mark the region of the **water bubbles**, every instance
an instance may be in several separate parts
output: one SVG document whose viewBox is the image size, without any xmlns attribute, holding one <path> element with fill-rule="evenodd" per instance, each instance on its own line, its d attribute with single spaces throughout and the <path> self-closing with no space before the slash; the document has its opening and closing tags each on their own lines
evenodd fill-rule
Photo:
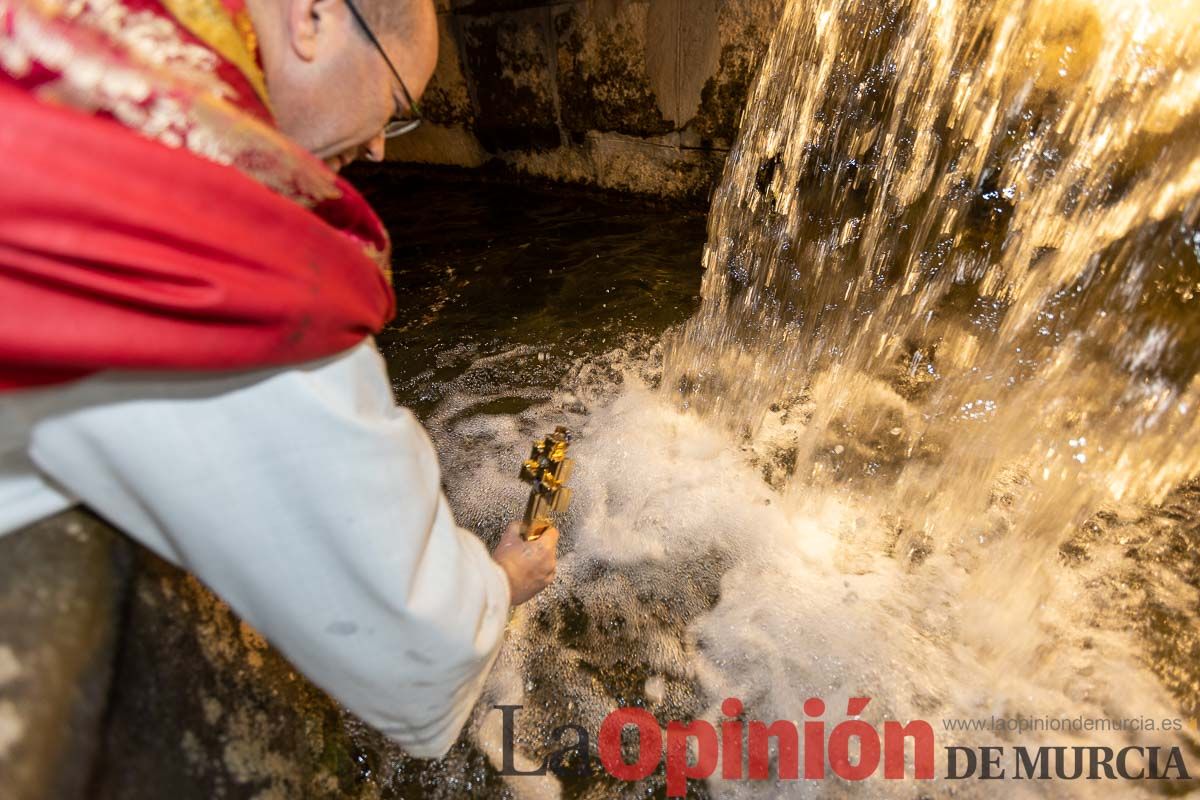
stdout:
<svg viewBox="0 0 1200 800">
<path fill-rule="evenodd" d="M 990 399 L 983 398 L 969 401 L 960 406 L 959 414 L 962 418 L 970 420 L 979 420 L 984 419 L 995 413 L 997 409 L 997 405 L 995 401 Z"/>
<path fill-rule="evenodd" d="M 939 551 L 988 543 L 997 585 L 989 588 L 976 555 L 956 550 L 956 566 L 937 578 L 964 584 L 953 602 L 1005 617 L 983 625 L 1001 631 L 986 651 L 1003 653 L 1007 663 L 1070 674 L 1070 664 L 1088 660 L 1065 645 L 1058 661 L 1035 655 L 1047 643 L 1026 626 L 1067 615 L 1050 597 L 1060 582 L 1054 555 L 1092 511 L 1107 503 L 1156 500 L 1200 467 L 1200 422 L 1190 413 L 1200 389 L 1200 321 L 1188 305 L 1200 291 L 1194 267 L 1200 255 L 1200 140 L 1189 125 L 1200 107 L 1200 94 L 1181 95 L 1179 81 L 1200 86 L 1200 29 L 1183 21 L 1200 9 L 1196 3 L 1055 2 L 907 5 L 903 26 L 884 18 L 878 4 L 817 0 L 788 5 L 759 77 L 725 178 L 714 199 L 702 309 L 667 350 L 664 384 L 682 375 L 706 375 L 685 398 L 689 409 L 731 430 L 777 437 L 778 415 L 768 407 L 787 395 L 809 394 L 811 424 L 792 436 L 793 468 L 763 470 L 770 484 L 799 496 L 835 490 L 929 538 L 900 533 L 890 552 L 931 552 L 919 566 L 937 570 Z M 1091 662 L 1086 698 L 1102 698 L 1114 671 Z M 779 186 L 796 186 L 787 204 L 760 201 Z M 884 29 L 889 35 L 863 45 L 863 32 Z M 1113 652 L 1133 653 L 1137 643 L 1119 639 Z M 1026 686 L 1030 697 L 1046 697 L 1050 686 Z M 1156 695 L 1143 681 L 1142 702 Z"/>
<path fill-rule="evenodd" d="M 620 699 L 678 718 L 715 716 L 715 702 L 733 694 L 751 700 L 758 718 L 800 718 L 802 698 L 819 693 L 834 706 L 852 692 L 869 694 L 880 718 L 926 718 L 1004 709 L 1096 716 L 1125 712 L 1177 716 L 1180 697 L 1196 698 L 1183 643 L 1138 638 L 1195 629 L 1196 591 L 1169 570 L 1188 551 L 1160 535 L 1166 523 L 1147 520 L 1132 536 L 1092 510 L 1161 498 L 1200 463 L 1196 407 L 1200 322 L 1192 309 L 1200 235 L 1194 223 L 1200 160 L 1194 129 L 1197 99 L 1173 89 L 1175 72 L 1194 85 L 1200 66 L 1150 42 L 1200 45 L 1196 25 L 1146 27 L 1147 16 L 1173 5 L 1190 12 L 1197 3 L 1069 2 L 904 4 L 903 25 L 879 3 L 814 0 L 787 4 L 712 208 L 702 310 L 664 349 L 660 394 L 638 379 L 644 367 L 619 358 L 578 357 L 569 388 L 502 414 L 471 414 L 498 399 L 493 380 L 456 386 L 434 426 L 453 438 L 446 475 L 459 517 L 481 526 L 523 500 L 506 459 L 579 399 L 589 413 L 579 423 L 577 499 L 565 528 L 561 580 L 533 608 L 520 612 L 494 684 L 540 708 L 544 726 L 599 719 Z M 868 795 L 911 794 L 910 787 L 871 787 Z M 771 797 L 776 787 L 747 787 L 745 794 Z M 1141 566 L 1156 546 L 1161 560 Z"/>
</svg>

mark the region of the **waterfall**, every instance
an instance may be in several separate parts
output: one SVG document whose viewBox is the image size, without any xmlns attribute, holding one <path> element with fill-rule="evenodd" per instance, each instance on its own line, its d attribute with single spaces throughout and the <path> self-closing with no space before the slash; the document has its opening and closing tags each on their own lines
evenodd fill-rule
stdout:
<svg viewBox="0 0 1200 800">
<path fill-rule="evenodd" d="M 1200 483 L 1177 488 L 1200 468 L 1200 314 L 1200 0 L 790 0 L 762 63 L 710 214 L 701 309 L 661 345 L 582 357 L 549 399 L 510 418 L 493 414 L 496 374 L 522 374 L 523 350 L 483 360 L 449 388 L 430 428 L 456 442 L 451 498 L 460 517 L 486 519 L 495 507 L 520 503 L 509 467 L 492 462 L 564 419 L 577 433 L 575 487 L 558 582 L 518 615 L 473 728 L 494 765 L 503 740 L 496 704 L 522 705 L 517 748 L 536 765 L 558 746 L 544 734 L 568 723 L 595 732 L 612 708 L 640 705 L 662 719 L 724 720 L 723 699 L 739 698 L 750 720 L 805 720 L 807 697 L 822 699 L 831 725 L 859 698 L 871 698 L 862 718 L 878 728 L 890 720 L 931 720 L 940 746 L 1180 746 L 1200 753 L 1194 720 L 1200 713 L 1200 545 L 1196 538 Z M 721 798 L 959 796 L 1148 797 L 1164 788 L 1150 782 L 1054 781 L 951 783 L 726 780 L 714 773 L 706 790 Z M 656 776 L 637 788 L 599 782 L 590 796 L 569 776 L 509 783 L 517 797 L 644 796 L 662 785 Z M 951 727 L 995 718 L 1044 722 L 1169 719 L 1179 728 L 1046 727 L 1014 733 Z"/>
<path fill-rule="evenodd" d="M 1157 500 L 1200 466 L 1197 375 L 1200 370 L 1200 48 L 1199 3 L 1179 0 L 810 0 L 788 3 L 755 84 L 710 214 L 702 309 L 670 345 L 663 384 L 684 405 L 750 437 L 799 412 L 807 422 L 785 442 L 796 487 L 831 486 L 886 502 L 925 538 L 972 530 L 999 492 L 1018 496 L 1021 534 L 1055 545 L 1104 502 Z"/>
</svg>

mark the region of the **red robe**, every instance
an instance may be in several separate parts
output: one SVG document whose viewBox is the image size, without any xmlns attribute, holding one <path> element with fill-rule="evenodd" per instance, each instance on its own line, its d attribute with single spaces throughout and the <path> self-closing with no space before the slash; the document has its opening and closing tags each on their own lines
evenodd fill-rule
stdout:
<svg viewBox="0 0 1200 800">
<path fill-rule="evenodd" d="M 377 217 L 353 187 L 275 129 L 248 16 L 237 0 L 0 0 L 0 391 L 68 380 L 103 369 L 166 370 L 231 370 L 301 362 L 347 349 L 386 324 L 395 307 L 387 275 L 389 242 Z"/>
</svg>

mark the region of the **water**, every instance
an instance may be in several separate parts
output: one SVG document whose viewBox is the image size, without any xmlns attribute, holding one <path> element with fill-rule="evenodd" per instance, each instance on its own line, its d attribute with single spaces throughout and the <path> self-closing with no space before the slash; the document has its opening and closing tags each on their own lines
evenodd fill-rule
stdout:
<svg viewBox="0 0 1200 800">
<path fill-rule="evenodd" d="M 502 378 L 530 388 L 554 386 L 575 359 L 607 351 L 630 341 L 660 336 L 664 330 L 687 319 L 697 309 L 704 218 L 692 210 L 647 207 L 624 198 L 599 198 L 561 188 L 524 188 L 501 184 L 456 182 L 359 166 L 353 176 L 393 232 L 397 319 L 378 339 L 395 376 L 397 397 L 424 417 L 445 399 L 445 387 L 474 361 L 518 349 L 524 354 Z"/>
<path fill-rule="evenodd" d="M 1200 204 L 1200 29 L 1185 22 L 1200 6 L 1178 2 L 853 2 L 792 2 L 774 38 L 710 219 L 703 307 L 674 348 L 665 376 L 689 404 L 738 430 L 759 431 L 770 406 L 805 395 L 818 406 L 811 436 L 799 443 L 804 482 L 858 483 L 877 497 L 879 470 L 921 529 L 967 527 L 1002 474 L 1017 469 L 1041 497 L 1034 536 L 1052 543 L 1103 500 L 1158 499 L 1197 468 L 1196 375 L 1200 362 L 1200 325 L 1195 314 L 1200 236 L 1195 226 Z M 879 462 L 842 465 L 821 457 L 827 432 L 840 425 L 860 440 L 901 436 L 905 452 Z M 901 432 L 857 401 L 874 387 L 897 394 L 921 419 Z"/>
<path fill-rule="evenodd" d="M 1200 567 L 1195 548 L 1196 495 L 1184 494 L 1168 512 L 1101 520 L 1074 538 L 1068 555 L 1049 559 L 1057 578 L 1035 614 L 1010 626 L 1003 604 L 1023 589 L 1015 579 L 980 585 L 997 544 L 956 537 L 926 551 L 905 550 L 877 506 L 813 492 L 784 495 L 766 479 L 763 459 L 752 445 L 737 445 L 723 428 L 671 407 L 652 384 L 659 369 L 653 345 L 593 355 L 573 366 L 548 396 L 515 414 L 470 411 L 515 391 L 499 374 L 518 371 L 530 356 L 521 347 L 474 363 L 445 389 L 449 400 L 428 420 L 438 440 L 455 511 L 486 535 L 495 533 L 497 509 L 519 509 L 522 489 L 512 478 L 511 454 L 548 422 L 566 422 L 579 432 L 576 510 L 566 520 L 560 578 L 548 592 L 515 615 L 512 631 L 469 733 L 470 742 L 499 764 L 499 720 L 492 704 L 523 704 L 517 728 L 519 750 L 535 764 L 551 751 L 546 734 L 561 724 L 578 724 L 595 733 L 605 715 L 619 705 L 642 705 L 664 720 L 702 718 L 717 722 L 719 703 L 727 696 L 741 697 L 755 719 L 803 719 L 802 701 L 817 695 L 840 713 L 850 695 L 873 697 L 866 720 L 927 718 L 936 725 L 938 744 L 1151 744 L 1188 746 L 1196 733 L 1046 735 L 950 734 L 941 729 L 942 718 L 1003 716 L 1185 718 L 1196 713 L 1197 643 L 1195 613 Z M 913 797 L 912 784 L 854 786 L 831 780 L 817 784 L 711 784 L 706 790 L 716 797 Z M 633 797 L 661 790 L 661 777 L 644 787 L 625 787 L 597 776 L 587 780 L 512 778 L 503 787 L 515 797 Z M 1111 787 L 967 785 L 956 796 L 1111 796 Z M 1033 651 L 1032 662 L 1013 669 L 1007 648 L 1015 638 Z M 942 797 L 947 787 L 934 785 L 923 790 Z"/>
<path fill-rule="evenodd" d="M 661 270 L 649 291 L 678 299 L 655 315 L 625 256 L 598 239 L 595 274 L 571 257 L 574 291 L 543 293 L 502 325 L 500 315 L 463 318 L 489 334 L 455 346 L 419 327 L 387 340 L 397 360 L 428 364 L 397 381 L 401 396 L 419 404 L 443 455 L 447 488 L 458 517 L 487 537 L 522 498 L 511 468 L 530 436 L 566 422 L 578 431 L 575 509 L 566 521 L 560 580 L 520 612 L 463 748 L 496 760 L 498 701 L 525 705 L 517 741 L 524 757 L 544 757 L 546 731 L 573 722 L 593 731 L 617 704 L 643 704 L 660 719 L 718 718 L 722 698 L 741 697 L 752 719 L 803 718 L 803 700 L 822 696 L 838 720 L 849 696 L 872 697 L 863 719 L 930 719 L 939 745 L 1175 744 L 1200 766 L 1194 722 L 1175 732 L 948 733 L 940 720 L 996 716 L 1193 719 L 1200 713 L 1200 563 L 1195 532 L 1200 491 L 1183 481 L 1197 471 L 1198 259 L 1200 35 L 1193 2 L 866 2 L 815 0 L 786 6 L 710 215 L 700 310 L 663 340 L 658 334 L 686 312 L 688 295 Z M 1099 796 L 1153 794 L 1161 784 L 866 783 L 708 783 L 693 791 L 714 796 Z M 513 779 L 489 786 L 516 796 L 614 797 L 662 790 L 657 776 L 637 787 L 604 780 Z M 553 267 L 530 267 L 509 242 L 501 255 L 536 288 Z M 624 309 L 610 317 L 598 292 L 608 274 L 626 282 L 614 292 Z M 604 322 L 569 333 L 571 301 Z M 657 224 L 641 234 L 664 243 Z M 580 223 L 562 241 L 591 231 Z"/>
<path fill-rule="evenodd" d="M 360 168 L 354 177 L 387 221 L 396 245 L 395 277 L 399 306 L 396 323 L 379 337 L 399 401 L 416 410 L 432 433 L 441 455 L 445 485 L 458 521 L 493 544 L 504 521 L 522 513 L 527 488 L 516 476 L 531 439 L 566 421 L 582 435 L 577 448 L 615 440 L 589 434 L 604 417 L 591 418 L 623 394 L 626 382 L 651 381 L 662 365 L 655 346 L 664 331 L 685 321 L 698 307 L 705 218 L 696 212 L 643 206 L 626 198 L 604 199 L 563 190 L 459 183 Z M 529 678 L 541 692 L 574 691 L 611 661 L 611 647 L 595 631 L 610 631 L 622 612 L 616 603 L 592 616 L 577 605 L 600 596 L 590 591 L 575 600 L 561 596 L 517 614 L 505 659 L 518 659 L 532 647 L 547 658 L 530 664 Z M 478 743 L 494 739 L 474 727 L 445 761 L 432 766 L 380 749 L 382 796 L 447 798 L 513 796 Z M 599 502 L 590 495 L 604 467 L 585 452 L 576 483 L 581 494 L 562 543 L 564 575 L 586 563 L 570 554 L 581 545 L 574 516 Z M 596 694 L 590 706 L 594 712 L 642 690 L 636 653 L 624 673 L 610 676 L 624 687 Z M 514 681 L 525 686 L 518 667 L 498 669 L 481 712 Z M 592 667 L 562 663 L 572 652 L 571 636 L 589 641 L 588 650 L 598 659 Z M 715 600 L 716 564 L 696 564 L 711 577 L 702 608 Z M 675 413 L 642 390 L 631 395 L 675 417 Z M 514 786 L 524 797 L 543 784 L 524 778 Z M 661 567 L 659 589 L 678 579 L 673 567 Z M 634 552 L 622 547 L 623 562 L 632 576 Z M 564 578 L 559 585 L 570 596 L 577 584 Z M 531 707 L 542 702 L 540 692 L 529 691 Z M 604 784 L 596 784 L 594 797 L 607 797 Z M 576 711 L 563 705 L 560 713 L 573 719 Z"/>
<path fill-rule="evenodd" d="M 689 407 L 787 466 L 775 483 L 796 504 L 836 496 L 892 531 L 891 552 L 946 589 L 961 569 L 961 583 L 944 597 L 983 686 L 1007 674 L 1030 679 L 1038 690 L 1068 681 L 1078 654 L 1055 639 L 1083 625 L 1117 625 L 1112 609 L 1088 598 L 1104 579 L 1074 587 L 1059 555 L 1101 509 L 1117 514 L 1161 501 L 1198 467 L 1200 333 L 1195 296 L 1200 284 L 1200 28 L 1190 23 L 1200 6 L 1185 2 L 828 2 L 790 3 L 770 47 L 710 217 L 703 308 L 671 343 L 663 382 Z M 1138 576 L 1139 590 L 1173 604 L 1193 643 L 1197 629 L 1194 573 L 1177 565 L 1172 576 Z M 1174 699 L 1195 716 L 1194 670 Z M 1117 674 L 1109 654 L 1086 675 Z M 1073 620 L 1061 604 L 1087 607 L 1092 615 Z M 1195 536 L 1188 536 L 1183 554 L 1194 563 Z"/>
</svg>

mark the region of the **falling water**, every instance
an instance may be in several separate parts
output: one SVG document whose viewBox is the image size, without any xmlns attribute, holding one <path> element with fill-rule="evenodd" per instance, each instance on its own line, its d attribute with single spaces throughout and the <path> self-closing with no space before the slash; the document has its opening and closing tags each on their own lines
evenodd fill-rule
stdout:
<svg viewBox="0 0 1200 800">
<path fill-rule="evenodd" d="M 660 719 L 719 719 L 722 698 L 741 697 L 751 718 L 804 720 L 803 700 L 816 695 L 839 713 L 850 696 L 872 697 L 863 719 L 929 719 L 945 744 L 1182 745 L 1197 765 L 1196 730 L 954 734 L 940 720 L 1002 716 L 1189 719 L 1200 715 L 1200 562 L 1194 529 L 1200 492 L 1175 489 L 1200 467 L 1200 314 L 1200 31 L 1197 0 L 796 0 L 787 4 L 761 68 L 711 212 L 701 310 L 663 343 L 578 358 L 554 389 L 509 384 L 543 362 L 526 348 L 481 358 L 448 387 L 429 424 L 447 456 L 448 490 L 460 520 L 492 532 L 497 509 L 521 506 L 508 459 L 533 435 L 565 421 L 577 431 L 576 502 L 566 521 L 559 581 L 519 613 L 472 728 L 474 741 L 499 765 L 498 702 L 525 706 L 516 741 L 522 765 L 537 764 L 551 749 L 546 732 L 568 723 L 592 730 L 617 705 L 644 705 Z M 951 787 L 903 782 L 725 782 L 712 778 L 707 791 L 722 797 L 943 796 Z M 957 784 L 956 796 L 1113 796 L 1113 786 L 1081 782 Z M 648 788 L 548 778 L 509 781 L 518 797 L 644 797 Z M 524 411 L 497 415 L 497 399 L 514 397 Z M 1121 783 L 1121 797 L 1156 789 Z"/>
<path fill-rule="evenodd" d="M 1178 0 L 823 0 L 789 3 L 764 61 L 710 217 L 702 309 L 671 347 L 663 383 L 688 406 L 752 438 L 801 412 L 806 424 L 773 441 L 794 471 L 784 481 L 801 488 L 833 487 L 889 507 L 909 546 L 927 548 L 956 535 L 994 535 L 998 495 L 1011 507 L 1001 516 L 1017 537 L 1054 549 L 1105 502 L 1156 502 L 1200 465 L 1200 314 L 1200 228 L 1200 3 Z M 1028 544 L 1008 549 L 1018 559 L 1038 556 Z"/>
</svg>

